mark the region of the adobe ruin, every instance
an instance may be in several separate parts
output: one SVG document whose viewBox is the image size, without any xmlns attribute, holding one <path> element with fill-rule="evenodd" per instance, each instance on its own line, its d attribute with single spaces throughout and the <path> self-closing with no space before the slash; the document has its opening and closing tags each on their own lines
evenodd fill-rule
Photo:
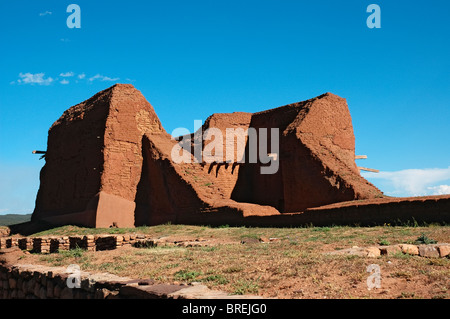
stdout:
<svg viewBox="0 0 450 319">
<path fill-rule="evenodd" d="M 327 93 L 312 99 L 256 113 L 213 114 L 205 122 L 201 130 L 214 127 L 223 131 L 227 128 L 279 128 L 278 171 L 274 174 L 261 174 L 262 163 L 239 162 L 239 158 L 211 162 L 197 161 L 193 153 L 187 153 L 193 161 L 178 163 L 172 159 L 173 149 L 193 149 L 185 146 L 195 144 L 195 134 L 175 139 L 165 131 L 152 106 L 137 89 L 128 84 L 117 84 L 68 109 L 50 128 L 44 166 L 41 171 L 39 189 L 32 221 L 44 221 L 59 225 L 72 224 L 90 227 L 122 227 L 147 226 L 170 222 L 176 223 L 212 225 L 297 225 L 307 223 L 337 223 L 341 220 L 377 221 L 377 215 L 387 217 L 376 212 L 365 216 L 363 212 L 346 209 L 344 213 L 332 214 L 326 205 L 344 202 L 387 200 L 383 193 L 362 177 L 355 163 L 355 140 L 351 118 L 346 100 L 331 93 Z M 450 198 L 438 202 L 448 209 Z M 249 138 L 243 141 L 248 156 Z M 205 149 L 210 142 L 202 140 L 201 149 Z M 271 153 L 270 137 L 266 146 Z M 427 215 L 441 217 L 439 208 L 436 214 Z M 223 152 L 215 150 L 220 157 Z"/>
</svg>

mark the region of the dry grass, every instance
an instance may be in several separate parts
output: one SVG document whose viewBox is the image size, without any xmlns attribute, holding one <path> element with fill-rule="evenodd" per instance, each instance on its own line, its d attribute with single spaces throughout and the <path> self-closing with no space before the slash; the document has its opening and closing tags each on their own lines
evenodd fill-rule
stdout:
<svg viewBox="0 0 450 319">
<path fill-rule="evenodd" d="M 107 272 L 135 278 L 149 278 L 162 282 L 202 282 L 209 287 L 237 294 L 256 294 L 266 297 L 291 298 L 450 298 L 450 259 L 430 259 L 414 256 L 401 255 L 372 258 L 349 256 L 325 255 L 324 252 L 355 246 L 366 246 L 383 244 L 412 243 L 423 234 L 440 242 L 450 242 L 450 226 L 409 227 L 405 226 L 393 227 L 389 226 L 368 228 L 358 227 L 265 228 L 226 227 L 216 228 L 201 226 L 162 225 L 135 229 L 95 230 L 68 226 L 48 231 L 44 234 L 80 234 L 114 232 L 124 233 L 129 232 L 146 233 L 156 237 L 170 236 L 174 238 L 202 238 L 216 240 L 218 244 L 210 247 L 179 247 L 123 248 L 111 251 L 95 252 L 78 251 L 47 255 L 26 255 L 26 261 L 61 266 L 77 263 L 83 270 Z M 377 264 L 381 267 L 382 285 L 380 289 L 368 290 L 366 280 L 370 274 L 365 270 L 369 264 Z M 241 240 L 260 237 L 279 238 L 275 242 L 240 244 Z M 219 244 L 227 240 L 230 244 Z"/>
</svg>

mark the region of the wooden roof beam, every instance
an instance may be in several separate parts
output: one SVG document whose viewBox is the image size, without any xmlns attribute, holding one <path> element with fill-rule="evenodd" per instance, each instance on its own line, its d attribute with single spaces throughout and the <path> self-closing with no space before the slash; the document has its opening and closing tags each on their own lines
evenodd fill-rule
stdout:
<svg viewBox="0 0 450 319">
<path fill-rule="evenodd" d="M 375 169 L 368 168 L 362 167 L 358 167 L 359 170 L 369 171 L 370 172 L 379 173 L 379 170 Z"/>
</svg>

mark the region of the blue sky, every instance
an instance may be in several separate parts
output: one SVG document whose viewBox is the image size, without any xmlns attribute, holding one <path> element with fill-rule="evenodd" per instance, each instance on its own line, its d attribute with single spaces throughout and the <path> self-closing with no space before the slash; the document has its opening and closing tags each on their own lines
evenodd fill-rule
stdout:
<svg viewBox="0 0 450 319">
<path fill-rule="evenodd" d="M 356 137 L 357 154 L 368 155 L 368 159 L 358 161 L 358 165 L 380 169 L 380 174 L 362 173 L 388 195 L 405 196 L 450 193 L 450 150 L 449 145 L 450 91 L 450 42 L 450 1 L 319 0 L 315 1 L 288 0 L 202 1 L 97 1 L 92 0 L 50 1 L 4 1 L 0 2 L 1 19 L 0 86 L 0 213 L 31 213 L 39 185 L 39 172 L 44 162 L 30 152 L 35 149 L 46 149 L 48 129 L 63 111 L 115 83 L 132 83 L 153 105 L 168 133 L 180 126 L 193 130 L 193 120 L 204 120 L 213 113 L 238 111 L 255 112 L 311 98 L 330 91 L 348 100 Z M 81 29 L 71 29 L 66 26 L 67 6 L 73 2 L 81 7 Z M 371 29 L 366 26 L 367 6 L 373 2 L 381 7 L 381 29 Z"/>
</svg>

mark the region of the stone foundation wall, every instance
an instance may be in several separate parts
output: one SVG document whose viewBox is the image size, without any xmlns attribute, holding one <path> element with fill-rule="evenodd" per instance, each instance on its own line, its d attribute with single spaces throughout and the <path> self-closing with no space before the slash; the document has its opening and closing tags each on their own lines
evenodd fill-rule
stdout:
<svg viewBox="0 0 450 319">
<path fill-rule="evenodd" d="M 382 255 L 392 256 L 404 254 L 407 255 L 418 256 L 428 258 L 450 258 L 450 243 L 441 243 L 439 244 L 402 244 L 383 246 L 359 247 L 355 246 L 351 248 L 324 253 L 331 255 L 353 255 L 365 257 L 378 257 Z"/>
<path fill-rule="evenodd" d="M 38 265 L 27 265 L 23 264 L 11 265 L 0 265 L 0 299 L 253 299 L 262 297 L 247 295 L 240 296 L 230 295 L 224 292 L 211 290 L 205 286 L 198 284 L 184 285 L 158 284 L 150 280 L 137 280 L 105 273 L 97 273 L 79 272 L 79 287 L 69 287 L 68 282 L 75 283 L 73 279 L 73 273 L 66 268 L 60 267 L 49 267 Z"/>
<path fill-rule="evenodd" d="M 95 251 L 110 250 L 125 246 L 141 245 L 143 240 L 144 242 L 151 241 L 150 236 L 142 234 L 127 234 L 123 235 L 97 235 L 75 236 L 68 236 L 32 237 L 19 238 L 13 237 L 0 238 L 0 249 L 17 247 L 23 250 L 27 250 L 33 253 L 55 253 L 60 251 L 78 248 L 85 249 L 89 251 Z"/>
</svg>

